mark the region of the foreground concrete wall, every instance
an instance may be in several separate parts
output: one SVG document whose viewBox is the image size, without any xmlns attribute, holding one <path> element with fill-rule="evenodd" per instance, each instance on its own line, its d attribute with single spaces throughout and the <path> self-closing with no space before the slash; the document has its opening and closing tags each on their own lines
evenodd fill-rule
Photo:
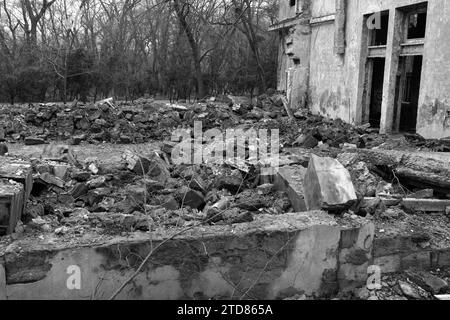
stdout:
<svg viewBox="0 0 450 320">
<path fill-rule="evenodd" d="M 279 216 L 260 216 L 254 223 L 223 227 L 199 228 L 173 240 L 156 238 L 151 241 L 142 235 L 126 239 L 116 239 L 104 244 L 65 249 L 49 244 L 28 245 L 20 242 L 1 251 L 0 276 L 0 299 L 107 299 L 128 278 L 132 275 L 152 247 L 161 246 L 153 255 L 149 262 L 117 298 L 122 299 L 207 299 L 214 298 L 227 299 L 231 298 L 272 299 L 289 297 L 298 294 L 314 295 L 318 297 L 331 296 L 344 286 L 363 285 L 367 276 L 366 272 L 356 273 L 347 283 L 341 276 L 350 272 L 344 268 L 340 269 L 340 265 L 356 264 L 364 268 L 371 256 L 373 233 L 373 225 L 365 220 L 357 226 L 345 228 L 338 225 L 332 216 L 321 212 L 311 212 L 300 214 L 290 214 Z M 81 290 L 68 290 L 67 282 L 72 283 L 71 266 L 79 266 L 81 273 Z"/>
</svg>

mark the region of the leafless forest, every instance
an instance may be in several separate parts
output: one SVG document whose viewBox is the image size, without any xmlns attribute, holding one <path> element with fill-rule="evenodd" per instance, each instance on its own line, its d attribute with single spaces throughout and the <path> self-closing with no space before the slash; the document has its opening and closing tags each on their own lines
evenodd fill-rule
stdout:
<svg viewBox="0 0 450 320">
<path fill-rule="evenodd" d="M 276 79 L 277 46 L 276 35 L 267 31 L 268 26 L 274 23 L 277 13 L 276 1 L 271 0 L 40 0 L 2 0 L 0 11 L 0 100 L 10 103 L 44 101 L 95 100 L 111 96 L 127 100 L 146 95 L 160 95 L 174 99 L 202 98 L 208 94 L 219 94 L 228 92 L 253 94 L 274 86 Z"/>
</svg>

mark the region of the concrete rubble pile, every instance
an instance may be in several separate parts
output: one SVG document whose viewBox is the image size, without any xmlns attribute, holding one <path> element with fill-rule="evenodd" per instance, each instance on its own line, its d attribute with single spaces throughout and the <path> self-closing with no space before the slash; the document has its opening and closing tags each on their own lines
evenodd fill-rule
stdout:
<svg viewBox="0 0 450 320">
<path fill-rule="evenodd" d="M 75 225 L 114 226 L 119 220 L 127 221 L 125 230 L 148 230 L 157 225 L 182 227 L 204 219 L 210 223 L 235 223 L 252 219 L 251 213 L 266 212 L 280 214 L 291 211 L 324 210 L 340 214 L 349 211 L 363 216 L 383 213 L 384 209 L 391 207 L 409 211 L 419 210 L 445 212 L 449 206 L 450 178 L 447 159 L 434 159 L 434 165 L 416 167 L 417 173 L 400 164 L 405 161 L 404 152 L 394 158 L 391 151 L 383 151 L 401 144 L 406 149 L 433 147 L 447 148 L 446 141 L 422 141 L 417 147 L 417 142 L 401 138 L 399 142 L 377 134 L 367 126 L 355 127 L 339 121 L 330 121 L 301 110 L 295 113 L 296 120 L 289 119 L 279 94 L 270 91 L 258 98 L 254 108 L 250 99 L 237 97 L 213 98 L 197 104 L 171 104 L 142 99 L 133 104 L 113 104 L 111 100 L 93 105 L 74 104 L 67 108 L 54 104 L 33 105 L 11 111 L 4 108 L 0 113 L 4 120 L 5 142 L 18 142 L 23 138 L 26 145 L 37 145 L 54 140 L 66 140 L 69 144 L 109 142 L 128 144 L 144 142 L 157 136 L 166 140 L 159 150 L 146 154 L 139 154 L 128 151 L 123 153 L 121 163 L 106 166 L 94 158 L 79 162 L 69 145 L 52 143 L 44 147 L 41 157 L 28 160 L 33 169 L 34 186 L 29 203 L 22 217 L 23 225 L 43 231 L 61 231 Z M 253 165 L 239 165 L 227 163 L 222 165 L 207 164 L 193 166 L 172 164 L 171 153 L 176 143 L 167 140 L 171 138 L 159 131 L 173 129 L 200 119 L 204 130 L 217 126 L 223 130 L 231 127 L 279 129 L 282 142 L 281 168 L 271 176 L 260 176 L 260 167 Z M 423 182 L 428 179 L 427 188 L 421 188 L 411 180 L 412 175 Z M 402 168 L 389 174 L 389 169 L 396 164 Z M 406 183 L 412 192 L 405 194 L 402 182 Z M 391 183 L 396 172 L 396 183 Z M 245 164 L 250 159 L 241 159 Z"/>
<path fill-rule="evenodd" d="M 368 126 L 356 127 L 337 121 L 328 120 L 301 110 L 294 113 L 295 119 L 289 117 L 278 94 L 270 92 L 258 98 L 254 106 L 248 99 L 236 97 L 209 100 L 193 104 L 172 104 L 142 99 L 134 103 L 113 104 L 110 100 L 96 105 L 75 104 L 70 107 L 48 104 L 0 110 L 3 139 L 11 148 L 14 144 L 41 145 L 39 157 L 8 153 L 7 147 L 0 156 L 0 193 L 15 203 L 14 212 L 0 208 L 0 236 L 8 235 L 14 240 L 24 234 L 31 235 L 53 234 L 58 237 L 78 238 L 89 232 L 114 235 L 189 227 L 195 225 L 228 225 L 250 222 L 259 214 L 280 215 L 288 213 L 322 210 L 340 219 L 357 219 L 359 215 L 380 224 L 391 223 L 426 213 L 450 215 L 450 153 L 432 151 L 449 151 L 448 141 L 427 141 L 415 135 L 392 137 L 379 135 Z M 223 130 L 239 127 L 244 129 L 259 128 L 279 129 L 281 144 L 279 168 L 268 175 L 261 173 L 265 164 L 249 161 L 249 144 L 244 146 L 246 157 L 235 162 L 175 165 L 171 155 L 176 142 L 170 141 L 173 130 L 191 126 L 194 121 L 202 121 L 203 129 L 216 128 Z M 159 147 L 148 151 L 136 151 L 126 148 L 121 152 L 120 161 L 106 162 L 94 157 L 79 159 L 76 148 L 98 143 L 140 144 L 159 139 Z M 445 293 L 449 286 L 436 289 L 423 279 L 428 275 L 416 274 L 415 280 L 436 294 Z M 397 292 L 412 292 L 403 281 Z M 205 142 L 201 147 L 206 150 L 214 147 Z"/>
</svg>

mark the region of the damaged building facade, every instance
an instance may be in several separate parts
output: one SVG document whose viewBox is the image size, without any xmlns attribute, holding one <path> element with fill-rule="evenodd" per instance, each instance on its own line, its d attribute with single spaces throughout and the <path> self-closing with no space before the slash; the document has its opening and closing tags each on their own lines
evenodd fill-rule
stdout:
<svg viewBox="0 0 450 320">
<path fill-rule="evenodd" d="M 269 29 L 279 33 L 280 42 L 278 63 L 278 90 L 286 92 L 293 107 L 309 107 L 313 113 L 359 125 L 369 123 L 375 128 L 380 128 L 380 133 L 416 132 L 429 140 L 450 137 L 450 60 L 448 56 L 450 49 L 450 2 L 445 0 L 418 1 L 414 0 L 280 0 L 279 21 Z"/>
</svg>

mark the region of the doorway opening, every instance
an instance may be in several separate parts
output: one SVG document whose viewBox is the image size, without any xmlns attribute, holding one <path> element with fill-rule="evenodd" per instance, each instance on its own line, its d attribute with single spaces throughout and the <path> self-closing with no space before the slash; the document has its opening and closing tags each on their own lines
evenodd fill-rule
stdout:
<svg viewBox="0 0 450 320">
<path fill-rule="evenodd" d="M 369 122 L 372 128 L 380 128 L 382 108 L 383 94 L 384 73 L 385 67 L 385 58 L 375 58 L 371 59 L 372 71 L 371 88 L 370 99 Z"/>
<path fill-rule="evenodd" d="M 418 109 L 423 58 L 422 56 L 407 56 L 405 57 L 401 57 L 400 61 L 397 85 L 397 101 L 396 106 L 397 112 L 394 113 L 396 117 L 394 124 L 396 124 L 396 131 L 412 133 L 416 132 Z"/>
</svg>

